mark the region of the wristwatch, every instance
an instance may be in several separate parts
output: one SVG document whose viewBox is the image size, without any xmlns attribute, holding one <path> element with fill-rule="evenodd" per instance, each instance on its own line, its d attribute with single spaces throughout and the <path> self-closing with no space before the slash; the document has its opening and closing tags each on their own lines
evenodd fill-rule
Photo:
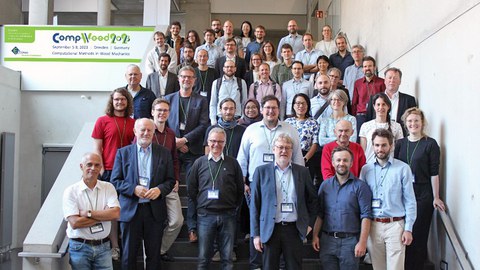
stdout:
<svg viewBox="0 0 480 270">
<path fill-rule="evenodd" d="M 88 218 L 91 218 L 92 217 L 92 213 L 91 210 L 88 210 L 87 215 Z"/>
</svg>

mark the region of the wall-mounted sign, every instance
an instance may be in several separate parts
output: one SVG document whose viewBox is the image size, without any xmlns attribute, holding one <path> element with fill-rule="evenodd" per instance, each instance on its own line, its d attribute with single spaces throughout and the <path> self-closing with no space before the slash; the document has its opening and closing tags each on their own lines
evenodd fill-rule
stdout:
<svg viewBox="0 0 480 270">
<path fill-rule="evenodd" d="M 7 25 L 2 28 L 2 42 L 1 46 L 2 64 L 8 68 L 22 72 L 22 90 L 51 90 L 110 91 L 116 86 L 125 84 L 124 80 L 112 83 L 112 79 L 122 78 L 128 64 L 140 64 L 143 60 L 148 46 L 151 43 L 154 27 L 87 27 L 65 26 L 31 26 Z"/>
</svg>

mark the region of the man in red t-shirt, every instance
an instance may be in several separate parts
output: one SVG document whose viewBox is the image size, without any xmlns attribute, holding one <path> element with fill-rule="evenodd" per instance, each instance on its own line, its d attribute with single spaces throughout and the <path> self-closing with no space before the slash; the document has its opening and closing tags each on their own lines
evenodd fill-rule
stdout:
<svg viewBox="0 0 480 270">
<path fill-rule="evenodd" d="M 94 141 L 94 152 L 102 157 L 104 171 L 99 179 L 105 181 L 110 182 L 110 177 L 113 167 L 117 149 L 131 144 L 134 137 L 133 131 L 135 120 L 129 116 L 133 114 L 133 99 L 129 92 L 124 88 L 116 88 L 110 95 L 105 111 L 105 115 L 98 118 L 95 124 L 92 134 Z M 112 247 L 112 258 L 118 261 L 120 254 L 118 239 L 118 222 L 112 220 L 112 226 L 110 236 Z"/>
<path fill-rule="evenodd" d="M 336 147 L 341 146 L 348 147 L 352 152 L 354 157 L 352 166 L 350 169 L 351 173 L 356 177 L 358 177 L 361 169 L 366 162 L 366 158 L 363 150 L 360 144 L 348 141 L 353 132 L 353 128 L 351 122 L 346 120 L 341 120 L 336 124 L 335 131 L 338 140 L 327 144 L 323 147 L 321 163 L 321 169 L 324 181 L 325 180 L 335 175 L 335 168 L 333 167 L 331 154 Z"/>
</svg>

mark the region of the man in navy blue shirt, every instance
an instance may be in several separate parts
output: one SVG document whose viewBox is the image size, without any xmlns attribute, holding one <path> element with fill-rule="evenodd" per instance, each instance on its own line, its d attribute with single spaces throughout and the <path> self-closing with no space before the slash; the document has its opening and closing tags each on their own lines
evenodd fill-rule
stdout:
<svg viewBox="0 0 480 270">
<path fill-rule="evenodd" d="M 133 117 L 134 119 L 147 118 L 151 118 L 151 112 L 152 104 L 156 97 L 154 93 L 149 89 L 142 87 L 140 84 L 142 78 L 142 74 L 138 65 L 130 64 L 127 68 L 125 75 L 127 81 L 127 85 L 125 88 L 129 91 L 133 98 L 133 104 L 134 110 Z"/>
<path fill-rule="evenodd" d="M 320 252 L 320 259 L 324 269 L 358 269 L 359 265 L 359 258 L 365 255 L 372 215 L 371 206 L 372 193 L 368 185 L 354 176 L 350 171 L 353 163 L 353 154 L 349 148 L 338 146 L 332 152 L 332 163 L 335 169 L 335 175 L 323 182 L 318 192 L 318 215 L 314 227 L 312 245 L 315 250 Z"/>
</svg>

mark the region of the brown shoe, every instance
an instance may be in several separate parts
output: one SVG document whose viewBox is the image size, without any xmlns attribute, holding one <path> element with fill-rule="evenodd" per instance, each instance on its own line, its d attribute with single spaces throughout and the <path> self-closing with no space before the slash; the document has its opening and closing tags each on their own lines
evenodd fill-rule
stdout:
<svg viewBox="0 0 480 270">
<path fill-rule="evenodd" d="M 196 243 L 198 242 L 198 238 L 196 232 L 194 231 L 190 231 L 189 234 L 189 242 L 192 243 Z"/>
</svg>

